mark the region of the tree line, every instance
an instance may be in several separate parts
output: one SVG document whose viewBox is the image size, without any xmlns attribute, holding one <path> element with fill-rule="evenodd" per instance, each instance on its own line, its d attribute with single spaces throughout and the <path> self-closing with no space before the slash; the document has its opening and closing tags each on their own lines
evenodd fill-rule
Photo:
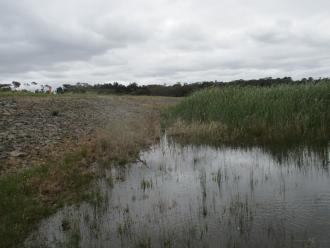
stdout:
<svg viewBox="0 0 330 248">
<path fill-rule="evenodd" d="M 100 84 L 79 83 L 73 84 L 64 84 L 55 90 L 56 94 L 78 93 L 82 94 L 85 93 L 108 94 L 137 95 L 160 96 L 166 96 L 181 97 L 189 95 L 192 93 L 201 89 L 212 87 L 249 86 L 268 87 L 276 85 L 287 84 L 300 84 L 325 82 L 330 82 L 330 79 L 326 78 L 313 79 L 312 77 L 306 78 L 299 80 L 293 80 L 291 77 L 275 78 L 268 77 L 259 79 L 245 80 L 241 79 L 228 82 L 216 81 L 207 81 L 192 83 L 181 83 L 179 82 L 173 85 L 165 85 L 158 84 L 144 85 L 140 85 L 136 83 L 131 83 L 127 85 L 121 84 L 117 82 L 112 83 Z M 22 84 L 15 81 L 11 84 L 0 84 L 0 91 L 17 89 Z M 43 90 L 36 90 L 36 93 L 48 92 Z M 32 85 L 38 85 L 34 81 Z"/>
<path fill-rule="evenodd" d="M 56 89 L 57 93 L 84 93 L 91 92 L 101 94 L 119 94 L 138 95 L 161 96 L 166 96 L 181 97 L 189 95 L 194 92 L 202 89 L 211 87 L 246 86 L 252 86 L 267 87 L 284 84 L 296 84 L 317 83 L 325 81 L 330 82 L 330 79 L 326 78 L 314 79 L 312 77 L 299 80 L 293 80 L 291 77 L 275 78 L 268 77 L 268 78 L 255 79 L 251 80 L 237 80 L 228 82 L 216 81 L 207 81 L 192 83 L 177 83 L 173 85 L 163 85 L 159 84 L 143 85 L 139 85 L 136 83 L 132 83 L 128 85 L 124 85 L 117 82 L 113 83 L 91 85 L 86 83 L 78 83 L 74 85 L 66 84 Z"/>
</svg>

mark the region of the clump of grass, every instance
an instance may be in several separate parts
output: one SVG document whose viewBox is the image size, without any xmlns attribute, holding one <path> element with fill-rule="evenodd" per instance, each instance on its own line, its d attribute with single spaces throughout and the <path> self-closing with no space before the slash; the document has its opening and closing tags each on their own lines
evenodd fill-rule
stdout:
<svg viewBox="0 0 330 248">
<path fill-rule="evenodd" d="M 143 178 L 141 182 L 141 188 L 144 192 L 146 189 L 149 189 L 153 187 L 153 183 L 151 179 L 149 180 Z"/>
<path fill-rule="evenodd" d="M 62 220 L 62 222 L 61 226 L 63 231 L 67 231 L 70 230 L 71 226 L 70 221 L 66 218 Z"/>
<path fill-rule="evenodd" d="M 106 198 L 106 196 L 98 189 L 94 189 L 87 194 L 86 193 L 84 200 L 95 207 L 100 207 L 103 202 L 105 202 Z"/>
<path fill-rule="evenodd" d="M 151 239 L 148 237 L 149 238 L 144 238 L 140 240 L 136 243 L 136 247 L 139 248 L 150 248 L 152 247 L 151 243 Z"/>
<path fill-rule="evenodd" d="M 106 181 L 109 187 L 112 188 L 113 188 L 114 184 L 114 180 L 111 174 L 110 176 L 106 178 Z"/>
<path fill-rule="evenodd" d="M 57 110 L 53 110 L 51 113 L 52 116 L 58 116 L 59 115 L 59 111 Z"/>
<path fill-rule="evenodd" d="M 283 85 L 268 87 L 259 87 L 249 86 L 245 87 L 233 86 L 218 88 L 213 88 L 200 91 L 185 99 L 179 104 L 168 109 L 163 115 L 164 125 L 169 128 L 169 133 L 175 135 L 192 136 L 226 143 L 235 141 L 242 142 L 274 142 L 310 140 L 315 141 L 327 141 L 330 137 L 330 82 L 322 82 L 324 83 L 297 85 Z"/>
</svg>

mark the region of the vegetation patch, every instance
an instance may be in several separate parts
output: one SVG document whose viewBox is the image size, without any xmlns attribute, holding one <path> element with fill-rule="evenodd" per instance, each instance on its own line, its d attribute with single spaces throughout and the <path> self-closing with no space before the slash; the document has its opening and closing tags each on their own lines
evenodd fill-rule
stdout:
<svg viewBox="0 0 330 248">
<path fill-rule="evenodd" d="M 0 247 L 14 247 L 19 246 L 29 232 L 34 229 L 40 220 L 54 212 L 56 209 L 66 204 L 73 203 L 88 197 L 88 188 L 93 178 L 98 176 L 94 167 L 97 166 L 108 166 L 121 165 L 137 159 L 141 149 L 145 148 L 159 138 L 159 117 L 150 112 L 150 115 L 146 114 L 137 117 L 133 120 L 117 121 L 110 126 L 100 130 L 93 141 L 76 151 L 65 155 L 62 159 L 50 162 L 44 165 L 38 165 L 2 175 L 0 179 Z"/>
<path fill-rule="evenodd" d="M 97 158 L 100 164 L 105 164 L 109 163 L 116 165 L 124 165 L 134 160 L 138 159 L 141 149 L 148 147 L 159 139 L 160 135 L 160 127 L 159 116 L 150 112 L 143 115 L 144 116 L 137 117 L 131 120 L 116 122 L 107 128 L 99 129 L 96 136 L 96 142 L 93 148 L 92 154 L 97 155 Z"/>
<path fill-rule="evenodd" d="M 229 143 L 235 142 L 242 143 L 275 143 L 308 141 L 317 142 L 327 142 L 330 137 L 330 84 L 327 80 L 320 83 L 285 85 L 280 85 L 268 87 L 249 86 L 241 87 L 237 86 L 217 87 L 200 91 L 185 99 L 179 104 L 168 109 L 163 115 L 163 125 L 168 128 L 168 132 L 172 135 L 189 139 L 204 139 L 210 142 Z"/>
<path fill-rule="evenodd" d="M 86 154 L 84 150 L 66 155 L 63 160 L 59 162 L 53 161 L 46 165 L 36 166 L 10 174 L 7 174 L 0 177 L 0 223 L 0 247 L 14 247 L 19 245 L 29 230 L 32 230 L 40 219 L 52 213 L 56 209 L 66 203 L 72 202 L 82 198 L 84 192 L 94 175 L 86 170 Z"/>
</svg>

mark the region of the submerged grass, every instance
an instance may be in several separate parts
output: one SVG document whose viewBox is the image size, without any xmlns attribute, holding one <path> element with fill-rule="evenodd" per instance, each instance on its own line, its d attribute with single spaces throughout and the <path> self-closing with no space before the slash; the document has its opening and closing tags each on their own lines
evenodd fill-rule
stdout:
<svg viewBox="0 0 330 248">
<path fill-rule="evenodd" d="M 95 166 L 106 166 L 121 165 L 137 159 L 141 149 L 145 148 L 159 138 L 160 130 L 159 119 L 158 115 L 151 112 L 131 119 L 133 120 L 116 121 L 98 132 L 94 140 L 77 151 L 65 155 L 62 159 L 55 161 L 51 161 L 47 164 L 43 165 L 39 165 L 15 172 L 4 174 L 0 178 L 0 247 L 20 247 L 22 243 L 29 231 L 33 230 L 41 219 L 51 214 L 58 208 L 66 204 L 73 203 L 88 197 L 88 188 L 93 179 L 98 176 Z"/>
<path fill-rule="evenodd" d="M 297 85 L 284 85 L 268 87 L 262 87 L 248 86 L 244 87 L 232 86 L 202 90 L 185 99 L 179 104 L 169 109 L 163 114 L 163 118 L 165 126 L 169 127 L 169 134 L 194 138 L 207 139 L 211 141 L 227 142 L 268 143 L 306 141 L 328 141 L 330 137 L 330 82 L 322 82 L 324 83 Z"/>
</svg>

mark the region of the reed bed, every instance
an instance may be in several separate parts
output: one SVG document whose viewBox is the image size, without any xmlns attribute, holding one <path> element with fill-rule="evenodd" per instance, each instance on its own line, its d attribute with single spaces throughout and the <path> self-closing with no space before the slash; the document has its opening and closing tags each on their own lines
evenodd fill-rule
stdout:
<svg viewBox="0 0 330 248">
<path fill-rule="evenodd" d="M 169 133 L 173 135 L 193 136 L 226 142 L 278 142 L 289 141 L 293 142 L 302 140 L 309 141 L 328 141 L 330 137 L 330 82 L 321 82 L 323 83 L 311 84 L 279 85 L 268 87 L 245 86 L 245 87 L 234 86 L 222 87 L 216 87 L 200 91 L 183 100 L 180 104 L 170 108 L 163 114 L 163 124 L 168 127 Z"/>
</svg>

